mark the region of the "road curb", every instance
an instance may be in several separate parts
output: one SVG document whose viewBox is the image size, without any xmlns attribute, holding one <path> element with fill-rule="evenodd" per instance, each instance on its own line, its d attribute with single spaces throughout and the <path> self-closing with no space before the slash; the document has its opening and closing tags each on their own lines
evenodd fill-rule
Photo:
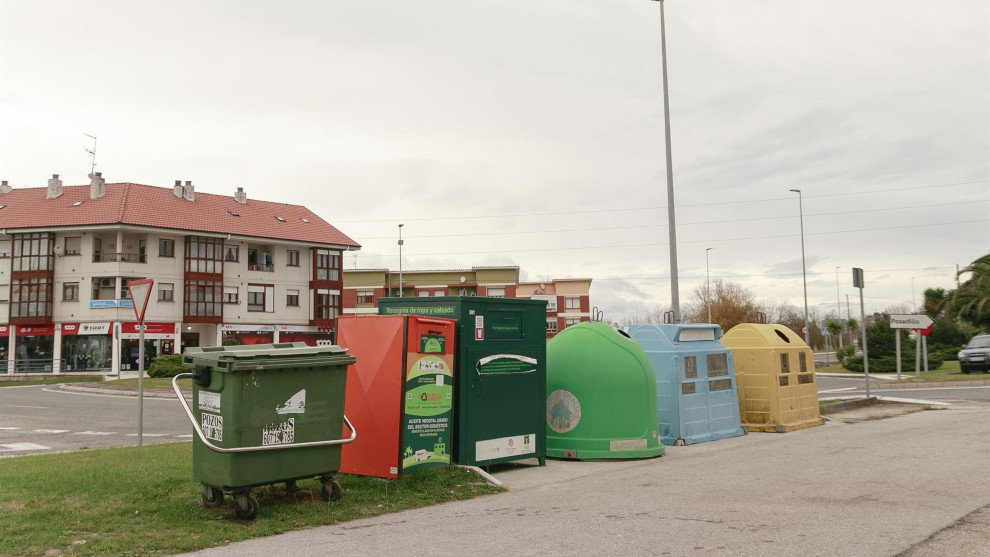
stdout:
<svg viewBox="0 0 990 557">
<path fill-rule="evenodd" d="M 102 394 L 137 397 L 138 393 L 136 389 L 120 389 L 101 387 L 92 387 L 69 384 L 57 384 L 56 387 L 61 390 L 76 392 L 82 392 L 94 394 Z M 165 391 L 164 390 L 144 390 L 144 398 L 177 398 L 173 391 Z"/>
</svg>

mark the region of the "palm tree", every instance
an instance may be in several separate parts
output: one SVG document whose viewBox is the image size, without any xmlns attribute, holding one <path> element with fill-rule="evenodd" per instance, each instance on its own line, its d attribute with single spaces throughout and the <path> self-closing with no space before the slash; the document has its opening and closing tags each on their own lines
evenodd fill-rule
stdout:
<svg viewBox="0 0 990 557">
<path fill-rule="evenodd" d="M 826 329 L 833 337 L 838 338 L 838 347 L 842 347 L 842 338 L 841 336 L 843 327 L 841 323 L 835 320 L 829 320 L 826 324 Z"/>
<path fill-rule="evenodd" d="M 952 316 L 971 323 L 982 328 L 990 328 L 990 254 L 986 254 L 961 270 L 959 274 L 971 273 L 970 278 L 961 284 L 951 295 L 947 303 L 946 313 Z"/>
</svg>

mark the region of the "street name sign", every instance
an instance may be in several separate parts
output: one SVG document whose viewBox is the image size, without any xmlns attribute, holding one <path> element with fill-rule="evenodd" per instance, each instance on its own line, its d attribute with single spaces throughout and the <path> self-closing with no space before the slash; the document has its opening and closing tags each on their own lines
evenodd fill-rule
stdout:
<svg viewBox="0 0 990 557">
<path fill-rule="evenodd" d="M 924 314 L 890 314 L 890 327 L 894 329 L 926 329 L 932 326 L 934 322 L 931 318 Z"/>
</svg>

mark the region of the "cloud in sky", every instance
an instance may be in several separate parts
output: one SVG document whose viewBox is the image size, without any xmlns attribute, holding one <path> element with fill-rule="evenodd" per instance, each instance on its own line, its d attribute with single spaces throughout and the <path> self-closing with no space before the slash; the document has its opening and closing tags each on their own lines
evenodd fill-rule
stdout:
<svg viewBox="0 0 990 557">
<path fill-rule="evenodd" d="M 669 304 L 669 264 L 657 2 L 643 1 L 476 2 L 173 2 L 167 10 L 145 3 L 93 2 L 0 3 L 0 176 L 16 187 L 39 186 L 55 171 L 69 183 L 86 183 L 85 132 L 99 137 L 98 167 L 109 179 L 167 186 L 175 179 L 191 179 L 201 191 L 229 194 L 242 185 L 251 197 L 305 204 L 364 244 L 356 263 L 363 267 L 397 267 L 396 224 L 405 222 L 404 268 L 516 264 L 526 277 L 593 277 L 592 303 L 618 315 L 642 304 Z M 911 301 L 911 285 L 952 287 L 955 270 L 990 250 L 990 5 L 981 0 L 920 1 L 850 0 L 811 4 L 786 1 L 674 0 L 665 3 L 667 31 L 681 305 L 705 277 L 705 247 L 711 247 L 711 276 L 739 282 L 761 297 L 803 304 L 797 200 L 788 188 L 803 189 L 810 306 L 835 307 L 835 266 L 839 266 L 841 293 L 850 293 L 849 268 L 867 268 L 868 311 Z"/>
</svg>

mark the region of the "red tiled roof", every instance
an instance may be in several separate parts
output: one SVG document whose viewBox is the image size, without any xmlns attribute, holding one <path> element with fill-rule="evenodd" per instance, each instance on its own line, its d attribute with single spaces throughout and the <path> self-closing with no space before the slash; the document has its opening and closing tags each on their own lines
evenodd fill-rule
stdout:
<svg viewBox="0 0 990 557">
<path fill-rule="evenodd" d="M 239 204 L 233 197 L 196 192 L 192 202 L 174 195 L 173 189 L 129 183 L 106 184 L 106 193 L 101 199 L 90 200 L 90 186 L 65 186 L 61 197 L 46 200 L 46 188 L 17 188 L 0 197 L 0 229 L 37 228 L 108 224 L 126 224 L 187 231 L 214 233 L 359 247 L 358 243 L 303 206 L 249 199 L 246 204 Z M 282 217 L 286 222 L 281 222 L 274 217 Z M 227 211 L 239 214 L 236 218 Z"/>
</svg>

